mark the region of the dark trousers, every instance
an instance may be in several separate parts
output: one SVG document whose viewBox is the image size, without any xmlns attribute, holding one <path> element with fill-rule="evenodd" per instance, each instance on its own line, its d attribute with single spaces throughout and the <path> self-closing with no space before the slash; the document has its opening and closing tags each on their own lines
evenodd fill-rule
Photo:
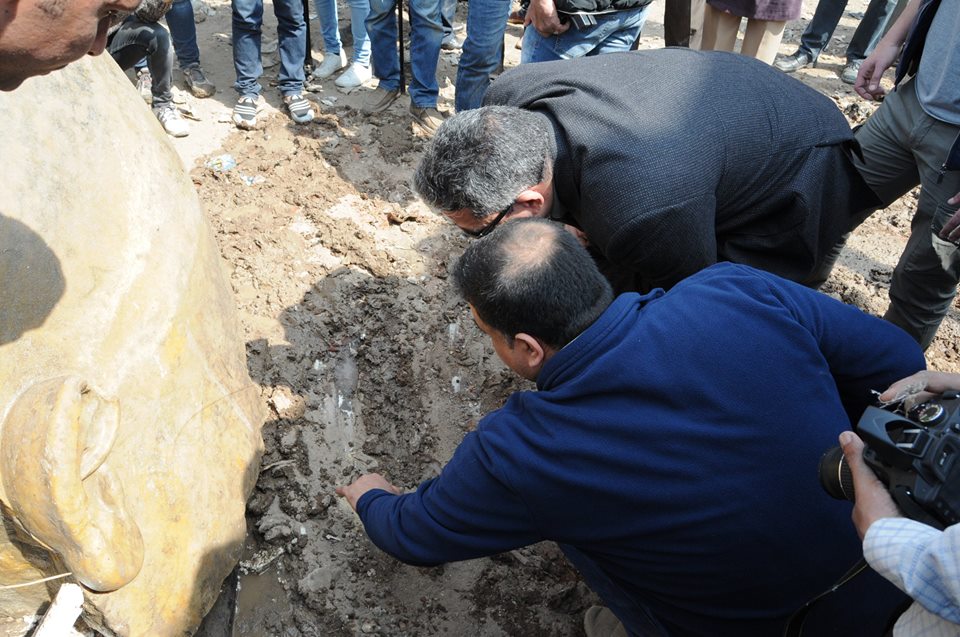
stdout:
<svg viewBox="0 0 960 637">
<path fill-rule="evenodd" d="M 898 0 L 871 0 L 846 50 L 846 58 L 848 62 L 863 60 L 873 51 L 895 12 Z M 811 21 L 802 35 L 800 49 L 810 54 L 813 60 L 817 59 L 830 40 L 847 6 L 847 0 L 820 0 Z"/>
<path fill-rule="evenodd" d="M 112 36 L 108 44 L 109 53 L 122 69 L 126 70 L 132 67 L 145 56 L 152 79 L 151 93 L 153 97 L 152 104 L 155 111 L 170 105 L 172 101 L 171 85 L 174 56 L 169 33 L 164 27 L 156 23 L 145 23 L 131 15 L 126 19 Z"/>
</svg>

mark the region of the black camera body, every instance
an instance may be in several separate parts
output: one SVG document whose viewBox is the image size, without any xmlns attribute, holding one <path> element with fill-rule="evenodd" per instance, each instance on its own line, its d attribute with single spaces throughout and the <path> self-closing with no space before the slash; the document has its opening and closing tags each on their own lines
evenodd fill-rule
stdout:
<svg viewBox="0 0 960 637">
<path fill-rule="evenodd" d="M 960 392 L 951 391 L 906 411 L 899 409 L 893 411 L 869 406 L 858 421 L 857 433 L 865 441 L 864 459 L 884 484 L 903 514 L 907 517 L 941 529 L 960 521 Z M 819 470 L 821 483 L 827 493 L 838 499 L 855 500 L 851 473 L 838 446 L 827 451 L 821 459 Z"/>
</svg>

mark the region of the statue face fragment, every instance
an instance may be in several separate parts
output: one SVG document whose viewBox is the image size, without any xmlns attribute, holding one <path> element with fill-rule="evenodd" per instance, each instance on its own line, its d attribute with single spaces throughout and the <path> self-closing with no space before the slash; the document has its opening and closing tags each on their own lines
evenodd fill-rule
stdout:
<svg viewBox="0 0 960 637">
<path fill-rule="evenodd" d="M 249 379 L 232 299 L 217 251 L 190 182 L 153 117 L 109 58 L 89 59 L 0 97 L 0 109 L 19 125 L 0 141 L 0 156 L 20 159 L 5 166 L 0 183 L 0 483 L 3 523 L 0 533 L 0 585 L 14 584 L 68 571 L 86 588 L 88 618 L 119 635 L 181 635 L 194 630 L 238 558 L 245 533 L 244 504 L 255 480 L 261 451 L 259 390 Z M 54 583 L 0 592 L 0 616 L 32 615 L 58 586 Z M 62 94 L 79 97 L 64 105 Z"/>
</svg>

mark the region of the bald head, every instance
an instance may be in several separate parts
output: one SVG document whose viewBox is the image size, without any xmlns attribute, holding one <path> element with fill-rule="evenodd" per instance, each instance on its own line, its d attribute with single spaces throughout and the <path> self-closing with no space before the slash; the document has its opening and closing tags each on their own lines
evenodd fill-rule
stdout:
<svg viewBox="0 0 960 637">
<path fill-rule="evenodd" d="M 532 334 L 554 348 L 562 347 L 595 321 L 611 302 L 613 295 L 609 284 L 601 274 L 590 256 L 574 237 L 559 224 L 543 219 L 530 218 L 517 220 L 499 227 L 490 235 L 471 244 L 456 265 L 453 274 L 455 285 L 485 323 L 509 337 L 521 333 Z"/>
</svg>

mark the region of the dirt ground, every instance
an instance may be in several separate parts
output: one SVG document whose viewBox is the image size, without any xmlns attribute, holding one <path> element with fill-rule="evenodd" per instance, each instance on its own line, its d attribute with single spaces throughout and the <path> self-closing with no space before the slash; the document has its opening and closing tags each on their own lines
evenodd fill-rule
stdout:
<svg viewBox="0 0 960 637">
<path fill-rule="evenodd" d="M 356 516 L 332 489 L 374 468 L 406 489 L 437 473 L 466 431 L 516 389 L 524 387 L 499 362 L 446 282 L 449 266 L 466 245 L 464 237 L 415 198 L 409 180 L 426 141 L 411 132 L 405 97 L 379 118 L 365 118 L 354 108 L 366 88 L 344 94 L 328 80 L 312 94 L 321 113 L 314 124 L 298 127 L 276 111 L 276 90 L 266 88 L 268 119 L 262 130 L 238 133 L 228 121 L 233 101 L 229 3 L 213 0 L 198 27 L 203 65 L 220 89 L 212 99 L 183 101 L 196 118 L 190 138 L 172 140 L 192 175 L 217 236 L 240 308 L 252 376 L 272 417 L 262 430 L 267 449 L 257 487 L 248 507 L 249 539 L 244 557 L 234 636 L 437 635 L 581 636 L 581 612 L 596 600 L 551 544 L 542 544 L 491 558 L 427 569 L 404 566 L 379 551 L 368 541 Z M 871 313 L 883 314 L 891 271 L 906 239 L 916 195 L 909 195 L 890 209 L 876 214 L 856 232 L 825 290 Z M 820 66 L 797 75 L 837 101 L 853 122 L 873 111 L 838 79 L 843 50 L 866 2 L 854 0 Z M 931 367 L 960 372 L 956 306 L 927 354 Z M 451 113 L 457 53 L 443 53 L 440 67 L 441 109 Z M 644 31 L 644 48 L 662 47 L 662 0 L 657 0 Z M 789 26 L 780 52 L 791 53 L 816 3 L 806 0 L 803 19 Z M 517 64 L 519 27 L 507 27 L 507 67 Z M 341 5 L 341 32 L 349 51 L 349 11 Z M 312 24 L 316 60 L 322 58 L 318 22 Z M 264 39 L 276 37 L 268 25 Z"/>
</svg>

